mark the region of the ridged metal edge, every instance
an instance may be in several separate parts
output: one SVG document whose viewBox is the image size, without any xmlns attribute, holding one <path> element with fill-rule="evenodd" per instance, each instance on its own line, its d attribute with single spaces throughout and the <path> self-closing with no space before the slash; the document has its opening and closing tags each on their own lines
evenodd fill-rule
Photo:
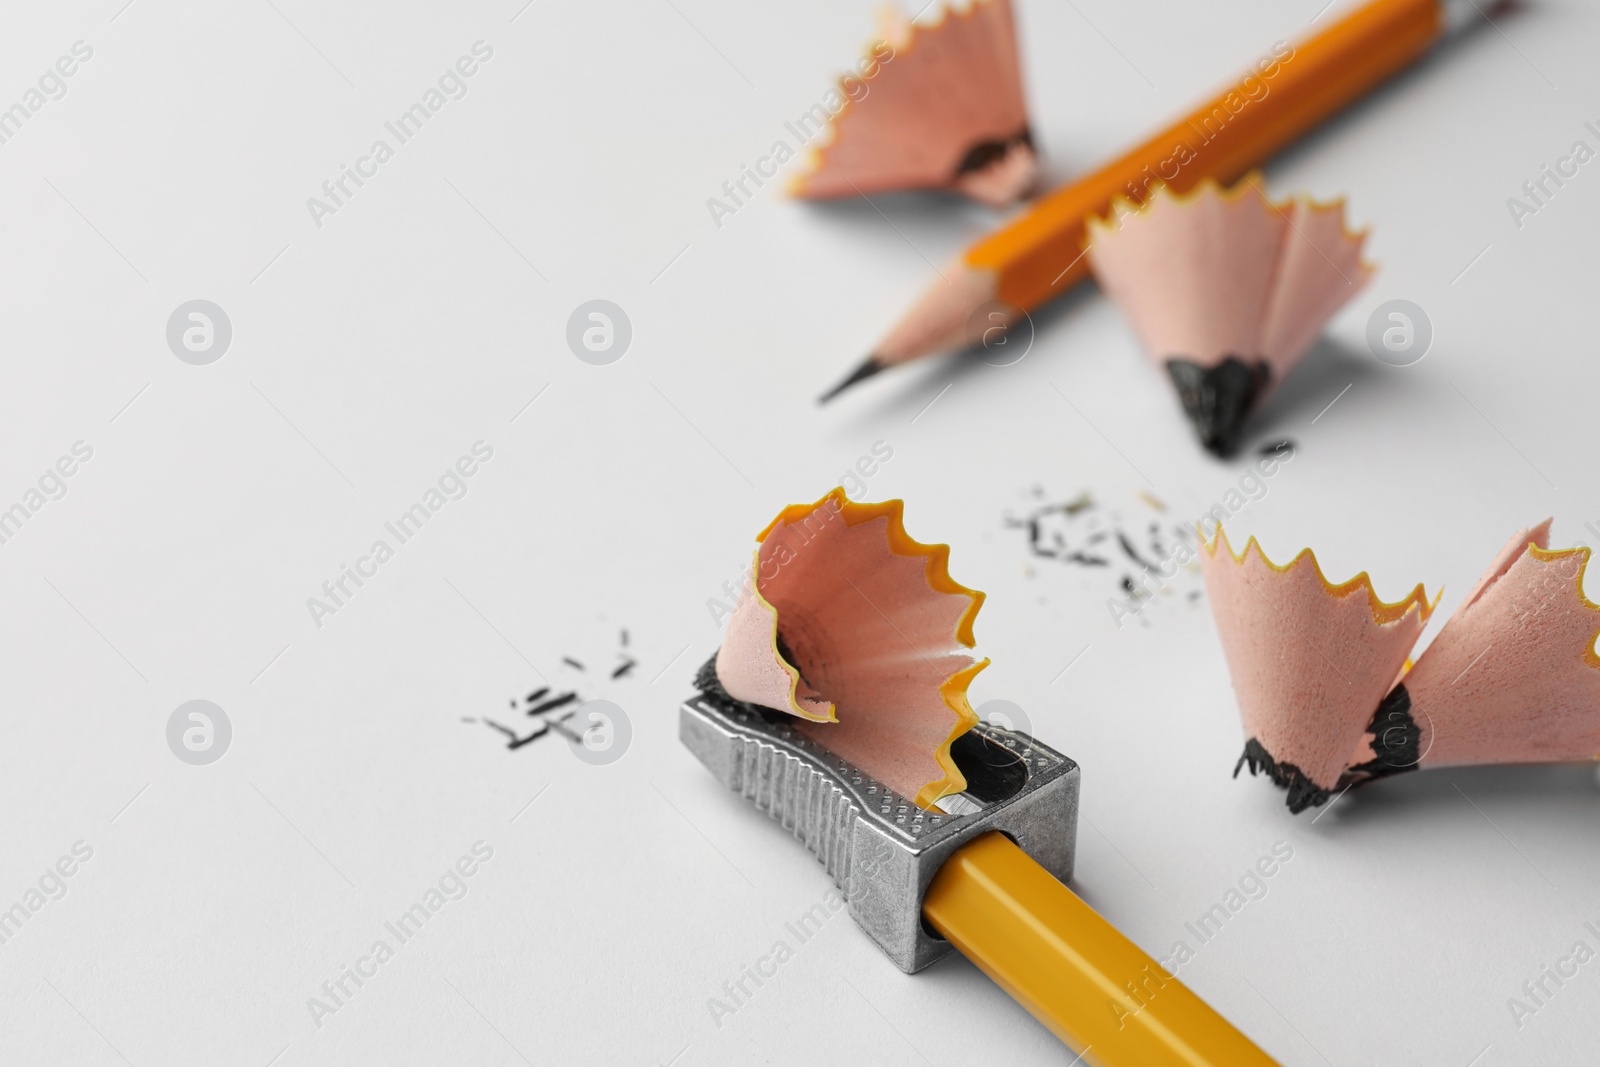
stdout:
<svg viewBox="0 0 1600 1067">
<path fill-rule="evenodd" d="M 739 793 L 787 829 L 815 855 L 840 889 L 847 891 L 851 860 L 851 835 L 863 810 L 825 770 L 762 739 L 740 736 L 731 785 Z"/>
</svg>

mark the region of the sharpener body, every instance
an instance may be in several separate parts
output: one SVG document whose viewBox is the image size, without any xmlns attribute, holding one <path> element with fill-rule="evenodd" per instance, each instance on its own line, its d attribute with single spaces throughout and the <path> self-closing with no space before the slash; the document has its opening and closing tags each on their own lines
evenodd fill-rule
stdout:
<svg viewBox="0 0 1600 1067">
<path fill-rule="evenodd" d="M 680 705 L 680 740 L 724 783 L 788 829 L 815 854 L 846 899 L 851 915 L 899 968 L 911 974 L 954 950 L 922 921 L 922 901 L 936 873 L 957 849 L 990 831 L 1000 831 L 1064 884 L 1072 878 L 1080 769 L 1074 761 L 1026 735 L 982 723 L 958 741 L 952 752 L 968 781 L 968 790 L 945 805 L 951 810 L 927 811 L 795 731 L 780 714 L 702 694 Z"/>
</svg>

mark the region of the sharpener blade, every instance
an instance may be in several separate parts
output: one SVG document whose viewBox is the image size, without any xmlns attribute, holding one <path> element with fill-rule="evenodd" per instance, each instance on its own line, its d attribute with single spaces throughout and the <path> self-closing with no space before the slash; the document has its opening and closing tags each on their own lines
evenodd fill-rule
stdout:
<svg viewBox="0 0 1600 1067">
<path fill-rule="evenodd" d="M 944 810 L 930 813 L 795 730 L 789 716 L 703 693 L 680 706 L 680 740 L 724 783 L 795 834 L 819 859 L 845 898 L 856 921 L 903 972 L 915 973 L 953 950 L 922 922 L 921 901 L 936 872 L 958 848 L 991 829 L 1003 832 L 1063 883 L 1072 878 L 1080 768 L 1074 761 L 1025 734 L 982 723 L 952 745 L 952 754 L 968 781 L 968 791 L 940 802 Z"/>
</svg>

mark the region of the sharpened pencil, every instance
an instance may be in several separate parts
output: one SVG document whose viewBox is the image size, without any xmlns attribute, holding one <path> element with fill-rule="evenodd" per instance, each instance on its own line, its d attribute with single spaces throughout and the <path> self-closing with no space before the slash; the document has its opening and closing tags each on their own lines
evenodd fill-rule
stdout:
<svg viewBox="0 0 1600 1067">
<path fill-rule="evenodd" d="M 859 367 L 818 400 L 824 402 L 884 369 L 969 345 L 973 340 L 969 321 L 986 305 L 999 301 L 1011 321 L 1082 282 L 1091 273 L 1085 246 L 1088 218 L 1105 215 L 1119 198 L 1140 205 L 1159 184 L 1182 194 L 1209 178 L 1229 184 L 1417 60 L 1443 38 L 1484 13 L 1474 0 L 1372 0 L 1298 45 L 1281 45 L 1211 100 L 1098 171 L 1046 195 L 1011 222 L 971 247 L 916 303 Z"/>
</svg>

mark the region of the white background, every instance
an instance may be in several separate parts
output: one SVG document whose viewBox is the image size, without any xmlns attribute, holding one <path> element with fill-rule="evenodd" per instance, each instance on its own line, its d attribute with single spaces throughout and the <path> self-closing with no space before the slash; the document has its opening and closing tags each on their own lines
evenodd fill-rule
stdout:
<svg viewBox="0 0 1600 1067">
<path fill-rule="evenodd" d="M 1038 734 L 1083 764 L 1077 890 L 1157 956 L 1279 841 L 1295 856 L 1181 975 L 1283 1063 L 1499 1065 L 1588 1061 L 1600 1036 L 1600 962 L 1591 963 L 1518 1030 L 1506 1001 L 1600 923 L 1600 800 L 1590 767 L 1422 773 L 1345 797 L 1314 824 L 1262 780 L 1229 779 L 1241 738 L 1209 611 L 1177 592 L 1119 631 L 1105 608 L 1106 576 L 1031 559 L 1004 519 L 1034 487 L 1142 516 L 1141 489 L 1187 520 L 1223 496 L 1248 463 L 1207 458 L 1114 308 L 1092 290 L 1040 315 L 1033 352 L 1015 367 L 942 360 L 869 383 L 825 410 L 813 405 L 947 260 L 998 220 L 984 209 L 934 196 L 808 207 L 771 186 L 717 228 L 705 201 L 788 132 L 872 35 L 871 3 L 834 0 L 788 9 L 715 0 L 318 5 L 299 0 L 81 2 L 7 7 L 0 46 L 0 107 L 82 39 L 94 56 L 0 151 L 0 508 L 81 439 L 95 454 L 1 551 L 0 909 L 81 839 L 94 855 L 0 951 L 0 1062 L 92 1064 L 611 1063 L 1068 1063 L 1072 1055 L 962 959 L 905 977 L 841 914 L 720 1028 L 706 1004 L 829 888 L 806 851 L 719 786 L 676 741 L 676 703 L 720 636 L 706 607 L 780 505 L 815 499 L 879 439 L 895 450 L 866 497 L 904 497 L 913 535 L 952 544 L 955 577 L 990 594 L 976 631 L 993 663 L 972 694 L 1024 706 Z M 1345 195 L 1383 270 L 1253 428 L 1249 447 L 1287 435 L 1300 451 L 1234 524 L 1281 560 L 1310 543 L 1335 579 L 1369 568 L 1384 596 L 1444 586 L 1441 621 L 1514 529 L 1553 513 L 1560 545 L 1600 518 L 1593 462 L 1596 162 L 1518 231 L 1505 201 L 1600 119 L 1599 12 L 1578 0 L 1542 0 L 1444 50 L 1268 168 L 1273 191 Z M 1083 172 L 1286 39 L 1303 37 L 1323 0 L 1018 3 L 1035 132 L 1052 181 Z M 614 766 L 587 767 L 554 735 L 513 752 L 483 723 L 543 676 L 628 709 L 633 746 Z M 467 87 L 320 229 L 305 204 L 479 39 L 495 50 Z M 479 439 L 495 449 L 469 486 L 319 629 L 305 605 Z M 306 1005 L 479 839 L 495 850 L 469 886 L 319 1027 Z M 1434 350 L 1414 368 L 1381 366 L 1364 347 L 1368 313 L 1396 296 L 1424 306 L 1438 330 Z M 180 363 L 164 341 L 167 316 L 191 298 L 215 300 L 232 318 L 232 348 L 210 367 Z M 567 315 L 593 297 L 625 307 L 635 340 L 618 364 L 589 367 L 566 349 Z M 220 763 L 192 768 L 167 749 L 167 717 L 193 697 L 224 707 L 235 735 Z M 623 626 L 640 668 L 611 683 Z"/>
</svg>

